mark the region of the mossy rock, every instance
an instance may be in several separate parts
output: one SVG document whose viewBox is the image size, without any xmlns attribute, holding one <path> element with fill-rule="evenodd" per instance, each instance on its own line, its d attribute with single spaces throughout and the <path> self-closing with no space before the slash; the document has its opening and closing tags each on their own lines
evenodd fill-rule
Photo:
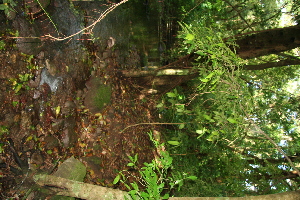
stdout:
<svg viewBox="0 0 300 200">
<path fill-rule="evenodd" d="M 111 85 L 100 85 L 97 92 L 94 97 L 94 103 L 97 108 L 99 108 L 99 110 L 102 110 L 106 105 L 110 103 L 111 98 L 111 94 L 112 90 L 110 86 Z"/>
<path fill-rule="evenodd" d="M 101 112 L 101 111 L 104 107 L 110 103 L 111 99 L 112 90 L 111 85 L 106 85 L 102 83 L 104 82 L 100 80 L 102 79 L 98 77 L 91 77 L 89 81 L 86 84 L 88 91 L 86 94 L 84 102 L 85 107 L 89 109 L 92 113 L 96 113 Z"/>
</svg>

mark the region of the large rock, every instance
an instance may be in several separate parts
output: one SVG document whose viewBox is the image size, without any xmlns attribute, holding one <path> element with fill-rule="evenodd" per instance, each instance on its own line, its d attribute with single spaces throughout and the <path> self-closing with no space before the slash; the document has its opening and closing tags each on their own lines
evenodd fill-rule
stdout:
<svg viewBox="0 0 300 200">
<path fill-rule="evenodd" d="M 84 178 L 86 174 L 86 168 L 83 163 L 73 157 L 70 157 L 59 166 L 58 169 L 53 175 L 58 177 L 65 178 L 71 180 L 82 182 L 83 182 Z M 57 195 L 57 196 L 52 197 L 51 200 L 71 200 L 75 199 L 74 197 L 70 197 L 62 196 Z"/>
</svg>

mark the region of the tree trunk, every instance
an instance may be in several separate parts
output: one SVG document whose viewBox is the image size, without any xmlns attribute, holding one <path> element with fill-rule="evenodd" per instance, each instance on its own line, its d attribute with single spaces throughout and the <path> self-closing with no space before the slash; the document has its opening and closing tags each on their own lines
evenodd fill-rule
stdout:
<svg viewBox="0 0 300 200">
<path fill-rule="evenodd" d="M 271 68 L 277 67 L 281 67 L 291 65 L 300 65 L 300 59 L 294 60 L 286 59 L 288 60 L 282 60 L 277 62 L 273 62 L 265 63 L 257 65 L 247 65 L 243 66 L 243 68 L 241 69 L 248 70 L 261 70 Z"/>
<path fill-rule="evenodd" d="M 236 42 L 239 47 L 237 49 L 237 53 L 240 57 L 244 59 L 248 59 L 257 57 L 272 54 L 276 54 L 285 51 L 293 49 L 300 45 L 300 25 L 288 27 L 282 28 L 270 29 L 258 32 L 252 34 L 250 33 L 245 36 L 241 37 L 236 37 Z"/>
<path fill-rule="evenodd" d="M 288 27 L 272 29 L 244 34 L 239 36 L 235 36 L 237 45 L 240 46 L 236 49 L 238 56 L 244 59 L 248 59 L 270 54 L 279 54 L 284 51 L 290 50 L 300 46 L 300 25 Z M 193 68 L 193 63 L 197 57 L 196 53 L 192 53 L 186 56 L 185 56 L 170 64 L 153 71 L 140 71 L 142 72 L 126 71 L 122 72 L 125 77 L 135 77 L 137 84 L 144 88 L 151 89 L 153 87 L 159 90 L 159 94 L 166 92 L 185 81 L 187 81 L 197 76 L 198 74 Z M 276 62 L 272 62 L 258 65 L 245 65 L 242 69 L 249 70 L 261 70 L 269 68 L 291 65 L 296 65 L 300 63 L 299 59 L 286 56 L 283 56 L 287 59 Z M 167 70 L 165 69 L 172 69 L 176 76 L 168 77 L 160 75 L 174 75 L 172 74 L 166 74 Z M 228 39 L 224 39 L 225 42 Z"/>
</svg>

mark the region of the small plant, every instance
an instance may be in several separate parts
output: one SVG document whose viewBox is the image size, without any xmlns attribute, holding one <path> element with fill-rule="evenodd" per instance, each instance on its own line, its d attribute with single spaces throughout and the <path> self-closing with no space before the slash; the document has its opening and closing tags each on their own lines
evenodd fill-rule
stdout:
<svg viewBox="0 0 300 200">
<path fill-rule="evenodd" d="M 10 12 L 15 10 L 12 8 L 16 6 L 16 3 L 12 0 L 3 0 L 3 2 L 4 3 L 0 4 L 0 10 L 3 10 L 6 16 L 10 16 Z"/>
<path fill-rule="evenodd" d="M 157 158 L 150 163 L 144 163 L 144 167 L 142 167 L 139 171 L 141 178 L 138 182 L 146 188 L 143 190 L 141 190 L 137 182 L 130 183 L 130 185 L 126 183 L 127 177 L 121 171 L 115 178 L 113 183 L 116 184 L 119 182 L 123 183 L 130 191 L 128 192 L 132 199 L 142 199 L 146 200 L 161 199 L 168 199 L 170 196 L 170 191 L 176 188 L 179 190 L 183 184 L 184 179 L 194 180 L 198 178 L 194 176 L 188 176 L 183 173 L 182 175 L 179 173 L 171 177 L 169 172 L 172 166 L 172 158 L 167 151 L 160 151 L 160 158 Z M 151 140 L 154 144 L 157 149 L 164 149 L 164 143 L 160 144 L 156 138 L 152 133 L 148 133 Z M 131 167 L 137 168 L 138 155 L 136 154 L 134 157 L 130 156 L 128 157 L 132 161 L 127 165 Z"/>
<path fill-rule="evenodd" d="M 27 82 L 34 76 L 31 74 L 26 73 L 24 74 L 18 74 L 19 78 L 15 79 L 10 79 L 10 82 L 11 80 L 13 87 L 13 91 L 14 89 L 15 93 L 18 93 L 21 89 L 21 88 L 25 87 L 26 90 L 29 90 L 30 88 L 27 84 Z"/>
<path fill-rule="evenodd" d="M 33 55 L 29 55 L 23 54 L 21 55 L 25 57 L 25 60 L 24 60 L 27 64 L 26 68 L 30 71 L 27 73 L 22 74 L 18 74 L 18 78 L 11 78 L 10 81 L 11 82 L 13 86 L 13 90 L 17 93 L 23 88 L 27 89 L 25 90 L 30 90 L 30 88 L 27 84 L 34 76 L 34 71 L 38 69 L 39 67 L 35 65 L 32 64 Z"/>
<path fill-rule="evenodd" d="M 0 128 L 0 136 L 1 140 L 4 140 L 5 136 L 6 135 L 7 135 L 9 131 L 7 126 L 1 125 Z M 0 153 L 4 153 L 4 144 L 6 143 L 0 143 Z"/>
<path fill-rule="evenodd" d="M 5 42 L 1 40 L 0 43 L 0 50 L 4 50 L 5 48 Z"/>
</svg>

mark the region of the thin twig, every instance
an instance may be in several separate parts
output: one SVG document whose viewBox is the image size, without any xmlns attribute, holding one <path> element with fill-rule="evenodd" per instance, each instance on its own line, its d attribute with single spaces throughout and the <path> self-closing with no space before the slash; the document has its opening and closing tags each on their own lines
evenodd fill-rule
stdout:
<svg viewBox="0 0 300 200">
<path fill-rule="evenodd" d="M 111 12 L 120 5 L 130 0 L 122 0 L 122 1 L 118 3 L 113 5 L 106 10 L 101 14 L 97 20 L 90 25 L 86 27 L 79 31 L 78 32 L 66 37 L 62 38 L 58 38 L 51 35 L 49 34 L 44 36 L 47 37 L 48 37 L 57 41 L 61 41 L 74 37 L 74 36 L 79 34 L 86 30 L 90 29 L 92 30 L 96 24 L 100 22 L 100 21 L 106 17 L 106 15 L 110 13 Z"/>
<path fill-rule="evenodd" d="M 272 138 L 263 131 L 253 122 L 252 123 L 254 126 L 256 130 L 257 128 L 257 132 L 265 136 L 275 147 L 287 160 L 289 163 L 294 169 L 297 173 L 300 178 L 300 172 L 293 163 L 292 161 L 287 155 L 276 143 Z"/>
<path fill-rule="evenodd" d="M 37 2 L 48 18 L 53 25 L 57 33 L 59 34 L 56 24 L 54 23 L 52 19 L 48 13 L 44 8 L 40 2 L 41 1 L 37 0 Z"/>
<path fill-rule="evenodd" d="M 291 167 L 293 167 L 299 177 L 300 177 L 300 172 L 296 166 L 294 165 L 292 161 L 286 153 L 278 146 L 274 140 L 259 127 L 257 125 L 253 120 L 250 120 L 250 122 L 254 127 L 256 130 L 256 132 L 260 133 L 260 134 L 265 136 L 274 146 L 287 160 Z M 244 109 L 244 113 L 245 112 L 247 118 L 250 119 L 250 117 L 245 111 Z"/>
<path fill-rule="evenodd" d="M 122 133 L 127 129 L 135 126 L 144 125 L 174 125 L 187 124 L 185 123 L 140 123 L 136 124 L 130 125 L 125 128 L 121 131 L 119 132 Z"/>
</svg>

